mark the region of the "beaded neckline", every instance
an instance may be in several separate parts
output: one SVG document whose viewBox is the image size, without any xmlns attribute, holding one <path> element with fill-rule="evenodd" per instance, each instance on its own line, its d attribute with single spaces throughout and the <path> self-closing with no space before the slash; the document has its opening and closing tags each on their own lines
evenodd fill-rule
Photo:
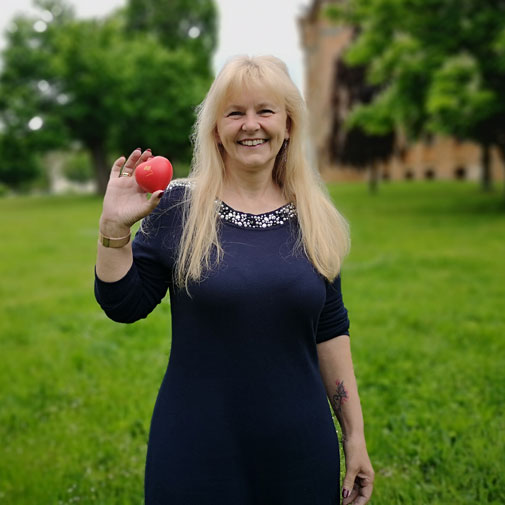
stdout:
<svg viewBox="0 0 505 505">
<path fill-rule="evenodd" d="M 260 214 L 253 214 L 237 211 L 222 201 L 216 200 L 218 206 L 218 215 L 222 220 L 242 228 L 253 229 L 263 229 L 283 225 L 297 216 L 296 209 L 294 203 L 289 203 L 275 210 Z M 175 180 L 170 183 L 169 188 L 180 187 L 191 187 L 191 183 L 186 180 Z"/>
<path fill-rule="evenodd" d="M 293 203 L 289 203 L 275 210 L 260 214 L 252 214 L 239 211 L 232 208 L 220 200 L 218 213 L 221 219 L 225 221 L 243 228 L 252 228 L 263 229 L 275 226 L 283 225 L 296 216 L 296 209 Z"/>
</svg>

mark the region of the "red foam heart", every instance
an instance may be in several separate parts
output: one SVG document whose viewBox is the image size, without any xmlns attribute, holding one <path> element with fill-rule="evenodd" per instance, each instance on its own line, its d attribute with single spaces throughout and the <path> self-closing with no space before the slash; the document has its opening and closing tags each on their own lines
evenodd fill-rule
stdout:
<svg viewBox="0 0 505 505">
<path fill-rule="evenodd" d="M 173 166 L 167 158 L 160 156 L 156 156 L 138 165 L 135 170 L 135 177 L 138 184 L 144 191 L 152 193 L 158 190 L 165 190 L 172 178 L 173 174 Z"/>
</svg>

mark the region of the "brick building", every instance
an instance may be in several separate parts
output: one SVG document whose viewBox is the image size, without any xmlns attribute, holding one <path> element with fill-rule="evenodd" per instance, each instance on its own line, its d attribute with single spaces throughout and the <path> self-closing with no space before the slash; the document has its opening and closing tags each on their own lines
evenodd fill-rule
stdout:
<svg viewBox="0 0 505 505">
<path fill-rule="evenodd" d="M 313 157 L 325 180 L 364 180 L 367 176 L 367 171 L 335 163 L 332 156 L 332 145 L 335 141 L 335 124 L 341 124 L 349 110 L 344 106 L 335 107 L 335 96 L 339 94 L 339 104 L 346 103 L 345 90 L 339 89 L 339 74 L 338 70 L 342 55 L 352 38 L 352 31 L 349 27 L 336 25 L 323 16 L 323 10 L 326 5 L 342 0 L 314 0 L 299 20 L 299 26 L 305 59 L 305 97 L 308 105 L 310 124 L 310 134 L 313 145 Z M 450 137 L 435 136 L 430 141 L 403 146 L 386 162 L 379 164 L 379 173 L 381 178 L 398 180 L 403 179 L 455 179 L 480 180 L 482 169 L 482 152 L 479 146 L 470 142 L 462 142 Z M 491 172 L 492 180 L 504 180 L 505 165 L 494 147 L 491 151 Z"/>
</svg>

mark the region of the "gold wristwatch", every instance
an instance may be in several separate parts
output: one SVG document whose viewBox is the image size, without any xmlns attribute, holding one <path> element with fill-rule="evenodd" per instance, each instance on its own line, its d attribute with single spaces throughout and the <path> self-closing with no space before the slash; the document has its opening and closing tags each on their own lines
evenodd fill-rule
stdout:
<svg viewBox="0 0 505 505">
<path fill-rule="evenodd" d="M 124 237 L 118 238 L 113 238 L 104 236 L 99 230 L 99 240 L 98 238 L 99 243 L 108 248 L 119 248 L 123 247 L 129 243 L 131 237 L 131 233 Z"/>
</svg>

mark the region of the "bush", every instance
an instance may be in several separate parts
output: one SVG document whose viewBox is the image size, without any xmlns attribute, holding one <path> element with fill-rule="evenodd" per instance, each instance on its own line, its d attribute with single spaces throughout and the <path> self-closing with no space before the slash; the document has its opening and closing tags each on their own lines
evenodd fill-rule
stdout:
<svg viewBox="0 0 505 505">
<path fill-rule="evenodd" d="M 87 182 L 92 179 L 94 176 L 93 168 L 90 161 L 89 156 L 85 151 L 77 151 L 69 154 L 63 165 L 63 176 L 69 180 L 74 182 L 81 183 Z"/>
<path fill-rule="evenodd" d="M 0 197 L 2 197 L 6 196 L 9 191 L 8 187 L 4 184 L 0 182 Z"/>
</svg>

